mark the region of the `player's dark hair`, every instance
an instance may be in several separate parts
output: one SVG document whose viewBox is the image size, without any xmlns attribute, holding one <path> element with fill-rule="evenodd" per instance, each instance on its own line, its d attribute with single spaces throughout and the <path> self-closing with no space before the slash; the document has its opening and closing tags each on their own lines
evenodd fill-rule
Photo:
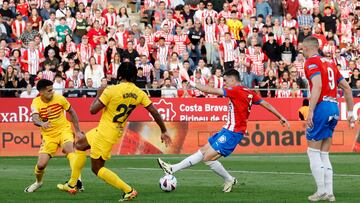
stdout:
<svg viewBox="0 0 360 203">
<path fill-rule="evenodd" d="M 303 102 L 303 106 L 309 106 L 309 100 L 308 99 L 304 99 Z"/>
<path fill-rule="evenodd" d="M 231 76 L 235 77 L 236 80 L 240 82 L 240 76 L 238 71 L 234 69 L 229 69 L 231 70 L 227 70 L 224 74 L 224 76 Z"/>
<path fill-rule="evenodd" d="M 53 84 L 53 82 L 49 80 L 45 79 L 40 79 L 38 82 L 36 87 L 38 91 L 41 91 L 45 89 L 46 87 L 54 85 Z"/>
<path fill-rule="evenodd" d="M 131 62 L 123 62 L 119 67 L 117 72 L 117 76 L 118 80 L 120 80 L 124 79 L 129 82 L 134 82 L 136 81 L 137 73 L 137 69 L 135 65 Z"/>
</svg>

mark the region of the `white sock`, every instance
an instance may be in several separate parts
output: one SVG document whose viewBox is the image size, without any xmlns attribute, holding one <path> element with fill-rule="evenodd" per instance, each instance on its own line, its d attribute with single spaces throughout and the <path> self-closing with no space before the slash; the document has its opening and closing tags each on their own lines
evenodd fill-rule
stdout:
<svg viewBox="0 0 360 203">
<path fill-rule="evenodd" d="M 317 192 L 320 196 L 321 195 L 324 193 L 325 193 L 325 183 L 324 176 L 325 173 L 322 161 L 321 160 L 320 150 L 315 149 L 311 148 L 308 148 L 307 152 L 310 162 L 310 167 L 316 183 L 317 187 Z"/>
<path fill-rule="evenodd" d="M 214 172 L 220 176 L 226 181 L 232 181 L 233 179 L 233 178 L 226 170 L 220 162 L 216 160 L 217 161 L 208 161 L 204 163 L 209 166 Z"/>
<path fill-rule="evenodd" d="M 333 193 L 333 172 L 331 163 L 329 157 L 329 152 L 321 152 L 321 159 L 324 166 L 325 176 L 324 174 L 325 181 L 324 179 L 325 185 L 325 189 L 326 193 L 332 195 Z"/>
<path fill-rule="evenodd" d="M 203 155 L 199 149 L 197 152 L 191 155 L 180 162 L 171 166 L 172 168 L 173 173 L 175 173 L 175 172 L 189 167 L 195 165 L 201 161 L 202 161 L 203 157 Z"/>
</svg>

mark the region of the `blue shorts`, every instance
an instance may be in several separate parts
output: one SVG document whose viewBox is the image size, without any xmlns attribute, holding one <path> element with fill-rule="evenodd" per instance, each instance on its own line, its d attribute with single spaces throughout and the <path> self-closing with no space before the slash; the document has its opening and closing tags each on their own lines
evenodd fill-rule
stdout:
<svg viewBox="0 0 360 203">
<path fill-rule="evenodd" d="M 212 148 L 223 156 L 226 157 L 230 155 L 234 150 L 243 137 L 243 134 L 239 132 L 240 133 L 238 133 L 222 128 L 222 130 L 215 134 L 211 137 L 208 140 Z"/>
<path fill-rule="evenodd" d="M 313 128 L 307 128 L 306 131 L 306 136 L 307 140 L 312 141 L 316 141 L 323 140 L 327 138 L 332 137 L 333 132 L 338 122 L 339 117 L 339 113 L 338 104 L 334 102 L 324 101 L 323 101 L 316 105 L 314 112 L 313 119 Z"/>
</svg>

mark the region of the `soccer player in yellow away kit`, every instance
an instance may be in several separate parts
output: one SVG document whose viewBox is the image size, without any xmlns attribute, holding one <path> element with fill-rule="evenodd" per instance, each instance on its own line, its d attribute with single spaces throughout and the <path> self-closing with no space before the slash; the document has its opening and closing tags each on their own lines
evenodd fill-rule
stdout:
<svg viewBox="0 0 360 203">
<path fill-rule="evenodd" d="M 68 112 L 71 116 L 71 119 L 75 129 L 75 133 L 77 137 L 82 137 L 79 126 L 77 114 L 66 99 L 61 95 L 55 94 L 53 90 L 53 81 L 42 79 L 38 81 L 37 86 L 40 96 L 33 99 L 31 106 L 33 123 L 41 128 L 42 141 L 37 162 L 35 169 L 36 182 L 25 188 L 24 192 L 34 192 L 42 186 L 42 178 L 49 160 L 56 152 L 59 146 L 61 146 L 70 163 L 70 167 L 72 167 L 76 156 L 73 145 L 74 145 L 74 134 L 70 123 L 65 117 L 64 110 Z M 82 183 L 77 183 L 79 187 L 82 187 Z"/>
<path fill-rule="evenodd" d="M 110 185 L 124 192 L 123 197 L 119 200 L 124 201 L 131 200 L 137 196 L 137 191 L 126 183 L 112 171 L 104 167 L 105 161 L 109 159 L 111 155 L 112 146 L 122 137 L 123 129 L 126 125 L 127 120 L 132 111 L 141 103 L 151 114 L 161 130 L 161 140 L 167 146 L 171 144 L 171 139 L 168 134 L 162 118 L 147 95 L 133 83 L 136 79 L 137 75 L 137 69 L 131 62 L 125 62 L 120 65 L 117 73 L 120 84 L 112 86 L 106 88 L 102 87 L 99 88 L 97 96 L 91 105 L 90 110 L 90 114 L 95 114 L 103 109 L 100 121 L 97 127 L 89 131 L 86 136 L 78 140 L 75 145 L 78 150 L 82 150 L 82 152 L 78 151 L 70 179 L 66 184 L 58 184 L 58 189 L 74 194 L 77 192 L 76 183 L 80 173 L 85 164 L 86 158 L 85 150 L 90 149 L 91 164 L 93 173 Z"/>
</svg>

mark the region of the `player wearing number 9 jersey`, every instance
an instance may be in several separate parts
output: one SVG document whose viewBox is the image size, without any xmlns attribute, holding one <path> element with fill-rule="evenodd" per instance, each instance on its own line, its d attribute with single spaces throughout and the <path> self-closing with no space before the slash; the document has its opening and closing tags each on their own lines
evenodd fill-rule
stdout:
<svg viewBox="0 0 360 203">
<path fill-rule="evenodd" d="M 190 83 L 193 87 L 205 93 L 214 94 L 229 98 L 229 109 L 227 122 L 221 130 L 208 139 L 208 143 L 199 149 L 200 150 L 176 164 L 171 165 L 158 158 L 159 166 L 167 173 L 171 174 L 194 165 L 202 161 L 212 169 L 217 174 L 221 176 L 224 180 L 224 185 L 223 192 L 231 192 L 233 185 L 237 183 L 236 177 L 231 176 L 217 159 L 229 156 L 234 150 L 243 137 L 243 136 L 246 131 L 248 117 L 249 117 L 252 104 L 256 104 L 260 105 L 272 113 L 280 119 L 281 124 L 289 126 L 287 120 L 271 105 L 262 99 L 253 91 L 241 86 L 239 72 L 233 68 L 224 73 L 224 81 L 227 88 L 222 89 L 218 88 L 213 88 L 209 86 L 205 86 L 200 84 Z"/>
<path fill-rule="evenodd" d="M 99 89 L 97 97 L 92 104 L 89 111 L 94 114 L 102 110 L 102 115 L 98 126 L 87 133 L 86 136 L 78 140 L 76 144 L 77 152 L 76 160 L 72 171 L 70 180 L 65 184 L 58 184 L 58 188 L 73 194 L 77 192 L 76 183 L 77 178 L 85 164 L 86 155 L 84 151 L 90 148 L 90 153 L 92 170 L 97 176 L 116 188 L 123 191 L 124 194 L 121 201 L 129 201 L 137 196 L 137 191 L 127 184 L 113 172 L 104 166 L 106 160 L 110 158 L 112 146 L 118 142 L 121 137 L 128 118 L 133 110 L 141 103 L 151 114 L 161 129 L 161 140 L 167 146 L 171 144 L 171 140 L 167 133 L 167 130 L 161 116 L 151 102 L 147 95 L 133 83 L 136 79 L 137 74 L 137 70 L 135 65 L 129 62 L 123 62 L 118 69 L 118 78 L 121 83 L 117 85 Z"/>
<path fill-rule="evenodd" d="M 343 88 L 348 111 L 348 119 L 352 127 L 354 123 L 352 116 L 353 105 L 353 101 L 351 89 L 338 70 L 332 60 L 326 58 L 318 55 L 319 44 L 317 38 L 313 37 L 306 37 L 303 43 L 304 54 L 307 59 L 305 63 L 305 73 L 310 85 L 310 100 L 309 111 L 307 119 L 307 124 L 306 135 L 308 143 L 308 147 L 307 151 L 310 162 L 310 167 L 316 183 L 317 185 L 317 190 L 314 194 L 309 196 L 307 200 L 314 201 L 320 201 L 322 200 L 335 201 L 335 197 L 333 194 L 332 178 L 333 174 L 332 167 L 329 158 L 329 152 L 331 144 L 332 133 L 338 121 L 339 115 L 338 103 L 336 98 L 337 94 L 337 87 Z"/>
</svg>

